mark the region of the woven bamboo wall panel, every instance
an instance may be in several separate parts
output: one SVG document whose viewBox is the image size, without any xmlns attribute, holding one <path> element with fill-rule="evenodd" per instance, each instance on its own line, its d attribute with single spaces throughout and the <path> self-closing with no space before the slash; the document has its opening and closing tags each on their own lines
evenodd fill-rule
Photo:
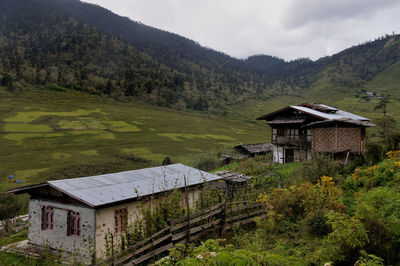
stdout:
<svg viewBox="0 0 400 266">
<path fill-rule="evenodd" d="M 361 150 L 360 146 L 361 144 L 361 129 L 359 128 L 338 128 L 338 151 L 350 150 L 354 152 L 360 152 Z"/>
<path fill-rule="evenodd" d="M 312 147 L 313 151 L 320 152 L 328 152 L 335 151 L 336 149 L 336 134 L 335 132 L 336 128 L 315 128 L 313 129 L 312 130 Z"/>
</svg>

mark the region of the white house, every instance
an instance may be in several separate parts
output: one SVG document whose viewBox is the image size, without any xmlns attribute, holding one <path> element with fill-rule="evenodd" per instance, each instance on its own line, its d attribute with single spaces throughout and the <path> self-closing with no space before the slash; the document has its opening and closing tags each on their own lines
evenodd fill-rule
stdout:
<svg viewBox="0 0 400 266">
<path fill-rule="evenodd" d="M 26 193 L 30 194 L 29 207 L 29 216 L 28 239 L 31 244 L 42 246 L 46 245 L 54 249 L 61 249 L 65 252 L 77 253 L 81 256 L 83 261 L 90 262 L 105 256 L 105 237 L 108 231 L 117 236 L 126 230 L 127 224 L 141 217 L 139 202 L 144 203 L 149 196 L 176 189 L 186 188 L 189 193 L 189 206 L 193 207 L 199 195 L 199 188 L 205 183 L 219 180 L 223 178 L 179 163 L 170 165 L 96 176 L 50 181 L 40 184 L 15 189 L 8 192 L 17 194 Z"/>
</svg>

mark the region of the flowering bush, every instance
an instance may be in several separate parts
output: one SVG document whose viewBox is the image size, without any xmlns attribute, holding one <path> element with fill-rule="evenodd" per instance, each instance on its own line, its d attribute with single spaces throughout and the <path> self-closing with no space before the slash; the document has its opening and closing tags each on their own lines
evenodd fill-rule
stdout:
<svg viewBox="0 0 400 266">
<path fill-rule="evenodd" d="M 352 173 L 351 178 L 347 180 L 347 185 L 351 185 L 348 183 L 352 183 L 355 189 L 361 188 L 365 188 L 368 190 L 374 187 L 381 186 L 389 185 L 391 186 L 400 184 L 400 151 L 391 152 L 391 151 L 387 153 L 389 158 L 376 165 L 364 168 L 358 168 Z"/>
</svg>

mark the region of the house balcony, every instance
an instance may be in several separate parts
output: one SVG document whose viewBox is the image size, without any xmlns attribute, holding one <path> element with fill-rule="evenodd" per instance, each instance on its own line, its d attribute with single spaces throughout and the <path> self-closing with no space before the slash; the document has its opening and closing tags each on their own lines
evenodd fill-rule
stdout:
<svg viewBox="0 0 400 266">
<path fill-rule="evenodd" d="M 307 136 L 276 136 L 272 143 L 278 145 L 297 146 L 311 146 L 311 140 L 310 136 L 307 140 Z"/>
</svg>

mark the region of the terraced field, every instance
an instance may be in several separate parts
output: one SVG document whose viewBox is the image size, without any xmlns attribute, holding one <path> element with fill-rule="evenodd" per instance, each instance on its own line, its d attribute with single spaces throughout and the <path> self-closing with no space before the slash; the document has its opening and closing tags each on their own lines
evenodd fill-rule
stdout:
<svg viewBox="0 0 400 266">
<path fill-rule="evenodd" d="M 160 164 L 167 155 L 174 161 L 192 165 L 200 155 L 226 147 L 243 143 L 261 142 L 267 140 L 267 131 L 264 123 L 242 117 L 234 119 L 211 116 L 194 113 L 188 113 L 142 105 L 127 104 L 77 92 L 30 91 L 15 95 L 2 90 L 0 94 L 0 178 L 1 191 L 14 187 L 40 182 L 48 179 L 83 176 L 91 173 L 120 171 Z M 11 174 L 22 180 L 22 184 L 11 183 L 6 177 Z"/>
<path fill-rule="evenodd" d="M 367 102 L 348 93 L 336 99 L 302 99 L 302 95 L 294 95 L 275 97 L 265 101 L 251 100 L 242 105 L 232 106 L 228 118 L 195 113 L 179 112 L 174 110 L 145 105 L 130 104 L 74 91 L 60 92 L 33 89 L 15 95 L 0 88 L 0 191 L 15 187 L 39 182 L 50 179 L 84 176 L 96 173 L 105 173 L 128 170 L 160 164 L 167 155 L 174 161 L 194 165 L 200 156 L 211 152 L 242 143 L 253 143 L 269 141 L 269 130 L 264 122 L 254 120 L 258 116 L 285 106 L 312 100 L 320 101 L 373 119 L 383 114 L 372 110 L 378 100 Z M 396 118 L 400 117 L 400 103 L 396 97 L 388 107 L 388 114 Z M 15 175 L 15 179 L 22 179 L 22 184 L 11 183 L 6 177 L 11 174 Z M 370 139 L 377 135 L 378 128 L 368 130 Z"/>
</svg>

